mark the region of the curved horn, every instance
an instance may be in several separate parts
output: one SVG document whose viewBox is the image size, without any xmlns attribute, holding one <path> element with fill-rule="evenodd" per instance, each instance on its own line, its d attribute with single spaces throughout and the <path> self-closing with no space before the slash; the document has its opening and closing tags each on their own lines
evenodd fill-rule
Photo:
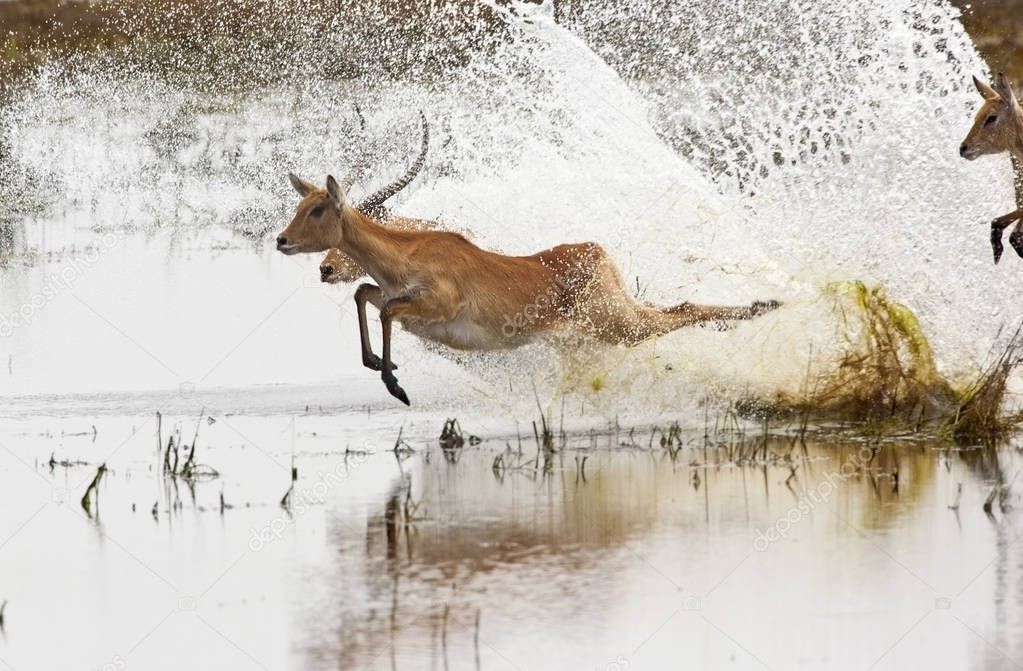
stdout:
<svg viewBox="0 0 1023 671">
<path fill-rule="evenodd" d="M 416 160 L 404 175 L 397 180 L 381 188 L 363 200 L 357 207 L 361 211 L 366 212 L 379 207 L 389 198 L 397 193 L 409 184 L 418 174 L 424 165 L 429 143 L 429 133 L 428 124 L 425 114 L 420 112 L 423 127 L 421 151 Z"/>
<path fill-rule="evenodd" d="M 364 149 L 350 169 L 340 182 L 342 193 L 347 193 L 355 182 L 363 175 L 366 169 L 369 151 L 364 144 Z M 366 128 L 366 121 L 358 104 L 354 103 L 354 109 L 359 121 L 359 125 L 364 135 Z"/>
</svg>

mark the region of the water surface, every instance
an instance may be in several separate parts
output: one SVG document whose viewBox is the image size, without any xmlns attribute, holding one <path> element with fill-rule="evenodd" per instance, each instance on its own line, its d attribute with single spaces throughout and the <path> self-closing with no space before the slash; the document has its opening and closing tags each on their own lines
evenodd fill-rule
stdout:
<svg viewBox="0 0 1023 671">
<path fill-rule="evenodd" d="M 447 452 L 436 442 L 437 426 L 414 421 L 405 427 L 402 452 L 392 452 L 396 435 L 385 418 L 302 414 L 262 416 L 229 415 L 201 424 L 198 459 L 222 474 L 193 488 L 160 477 L 153 418 L 111 416 L 35 419 L 6 424 L 0 439 L 0 493 L 5 511 L 0 558 L 6 624 L 1 659 L 12 668 L 98 668 L 122 661 L 129 668 L 403 669 L 728 668 L 817 669 L 918 668 L 1009 669 L 1022 660 L 1023 589 L 1015 488 L 986 515 L 982 506 L 996 480 L 1011 481 L 1022 464 L 1016 447 L 955 449 L 922 441 L 891 442 L 878 446 L 862 441 L 769 439 L 765 455 L 760 435 L 682 433 L 677 451 L 662 448 L 653 428 L 575 436 L 546 463 L 531 437 L 508 435 Z M 78 503 L 101 457 L 109 465 L 93 520 Z M 293 452 L 299 475 L 289 511 L 282 508 Z M 176 422 L 190 438 L 196 419 L 163 417 L 164 438 Z M 89 461 L 89 465 L 48 465 L 51 453 L 59 461 Z M 467 418 L 466 431 L 486 429 Z"/>
</svg>

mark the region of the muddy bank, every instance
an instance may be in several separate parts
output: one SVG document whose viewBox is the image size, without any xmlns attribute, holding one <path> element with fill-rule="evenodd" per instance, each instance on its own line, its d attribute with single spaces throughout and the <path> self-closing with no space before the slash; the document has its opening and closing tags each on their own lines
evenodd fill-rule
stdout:
<svg viewBox="0 0 1023 671">
<path fill-rule="evenodd" d="M 156 72 L 165 77 L 176 76 L 194 85 L 255 87 L 298 76 L 356 77 L 368 62 L 385 77 L 407 75 L 410 69 L 427 68 L 435 70 L 465 62 L 466 54 L 477 46 L 479 35 L 501 29 L 492 11 L 480 3 L 457 0 L 439 5 L 406 1 L 339 3 L 332 0 L 245 2 L 237 0 L 148 0 L 137 2 L 119 0 L 68 2 L 61 0 L 17 0 L 0 3 L 0 76 L 0 87 L 44 64 L 57 66 L 57 72 L 76 70 L 82 56 L 117 58 L 119 65 Z M 441 42 L 431 42 L 436 19 L 452 11 L 460 15 L 458 33 Z M 396 42 L 407 46 L 401 49 L 392 48 Z"/>
<path fill-rule="evenodd" d="M 1023 8 L 1023 3 L 1019 0 L 952 0 L 952 4 L 958 7 L 962 12 L 962 22 L 977 48 L 994 71 L 1003 71 L 1015 81 L 1023 80 Z"/>
</svg>

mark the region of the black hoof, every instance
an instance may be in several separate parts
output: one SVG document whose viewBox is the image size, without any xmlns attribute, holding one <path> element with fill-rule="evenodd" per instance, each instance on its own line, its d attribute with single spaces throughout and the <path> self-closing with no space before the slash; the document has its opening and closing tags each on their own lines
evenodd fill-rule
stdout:
<svg viewBox="0 0 1023 671">
<path fill-rule="evenodd" d="M 363 358 L 363 365 L 369 369 L 379 372 L 383 370 L 383 364 L 381 358 L 376 355 L 371 355 Z M 398 366 L 392 362 L 392 370 L 397 370 Z"/>
<path fill-rule="evenodd" d="M 1023 232 L 1017 230 L 1012 233 L 1009 240 L 1013 248 L 1020 257 L 1023 258 Z"/>
<path fill-rule="evenodd" d="M 410 406 L 410 401 L 405 391 L 400 386 L 394 376 L 383 376 L 383 380 L 389 393 L 407 406 Z"/>
</svg>

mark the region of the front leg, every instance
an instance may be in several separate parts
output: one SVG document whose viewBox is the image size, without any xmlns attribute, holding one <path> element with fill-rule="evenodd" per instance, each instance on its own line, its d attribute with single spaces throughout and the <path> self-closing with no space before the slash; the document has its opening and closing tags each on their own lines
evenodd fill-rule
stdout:
<svg viewBox="0 0 1023 671">
<path fill-rule="evenodd" d="M 381 369 L 381 378 L 390 394 L 408 406 L 410 402 L 406 392 L 402 389 L 393 373 L 394 367 L 391 358 L 391 346 L 392 322 L 395 316 L 395 312 L 399 312 L 401 308 L 406 307 L 411 300 L 408 296 L 388 300 L 381 310 L 380 317 L 382 327 L 383 345 L 383 357 Z"/>
<path fill-rule="evenodd" d="M 381 377 L 387 389 L 393 396 L 407 405 L 411 405 L 406 392 L 402 389 L 393 373 L 394 367 L 391 360 L 391 345 L 392 323 L 394 319 L 411 317 L 428 322 L 450 320 L 459 312 L 460 304 L 455 296 L 443 294 L 447 298 L 442 298 L 440 292 L 417 289 L 404 295 L 388 300 L 380 311 L 383 339 L 383 348 Z"/>
<path fill-rule="evenodd" d="M 362 362 L 365 367 L 375 371 L 382 371 L 382 360 L 372 352 L 368 330 L 368 324 L 366 312 L 366 303 L 369 302 L 379 309 L 385 304 L 382 290 L 376 285 L 364 283 L 357 288 L 355 295 L 360 334 Z M 397 370 L 397 366 L 392 364 L 393 368 Z"/>
<path fill-rule="evenodd" d="M 1002 236 L 1005 229 L 1015 221 L 1019 220 L 1023 215 L 1023 209 L 1019 209 L 1005 215 L 998 217 L 991 222 L 991 243 L 996 264 L 1000 261 L 1004 248 L 1002 241 Z"/>
</svg>

